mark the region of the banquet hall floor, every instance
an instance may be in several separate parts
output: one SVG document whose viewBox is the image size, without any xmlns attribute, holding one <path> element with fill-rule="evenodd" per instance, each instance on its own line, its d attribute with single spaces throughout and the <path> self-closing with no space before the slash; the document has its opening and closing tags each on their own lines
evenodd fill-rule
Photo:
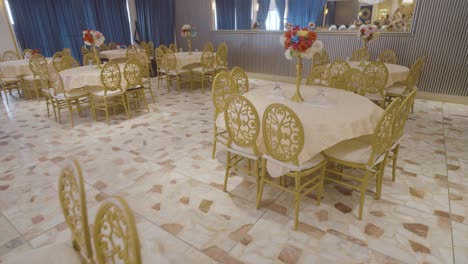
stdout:
<svg viewBox="0 0 468 264">
<path fill-rule="evenodd" d="M 158 102 L 150 105 L 151 113 L 137 112 L 129 121 L 123 115 L 111 116 L 111 127 L 102 120 L 94 122 L 88 109 L 84 117 L 74 116 L 75 126 L 71 129 L 66 110 L 62 116 L 63 124 L 58 126 L 53 119 L 47 117 L 44 101 L 11 100 L 0 107 L 0 261 L 26 250 L 59 241 L 69 241 L 70 235 L 62 215 L 58 198 L 58 177 L 61 167 L 67 160 L 78 159 L 84 171 L 90 223 L 94 222 L 94 216 L 100 203 L 111 195 L 121 195 L 128 201 L 136 216 L 144 263 L 402 263 L 468 263 L 468 106 L 431 101 L 416 100 L 414 113 L 410 115 L 401 149 L 396 182 L 391 182 L 391 169 L 386 168 L 382 199 L 374 200 L 372 189 L 366 196 L 363 221 L 357 220 L 358 195 L 355 191 L 332 184 L 326 184 L 323 203 L 318 208 L 312 198 L 303 198 L 301 205 L 299 231 L 293 231 L 293 195 L 266 186 L 261 210 L 255 208 L 255 180 L 238 172 L 229 179 L 229 194 L 222 191 L 225 151 L 218 151 L 215 159 L 211 159 L 213 123 L 213 110 L 210 90 L 190 92 L 186 89 L 168 92 L 164 87 L 160 89 Z M 261 80 L 250 80 L 255 90 L 269 83 Z"/>
</svg>

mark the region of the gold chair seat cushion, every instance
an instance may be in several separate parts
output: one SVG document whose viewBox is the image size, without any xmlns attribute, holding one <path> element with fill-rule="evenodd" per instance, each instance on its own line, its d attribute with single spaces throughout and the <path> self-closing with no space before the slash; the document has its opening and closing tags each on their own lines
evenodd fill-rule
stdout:
<svg viewBox="0 0 468 264">
<path fill-rule="evenodd" d="M 81 264 L 80 256 L 71 246 L 65 243 L 56 243 L 51 245 L 50 245 L 31 250 L 23 253 L 20 253 L 4 262 L 1 263 L 5 264 L 23 264 L 27 263 L 42 264 Z"/>
<path fill-rule="evenodd" d="M 234 154 L 238 155 L 254 160 L 258 160 L 260 157 L 254 154 L 253 148 L 245 147 L 238 146 L 237 144 L 233 143 L 232 142 L 230 147 L 226 146 L 223 145 L 226 150 Z M 217 137 L 221 140 L 221 142 L 223 137 Z M 224 143 L 227 144 L 227 143 L 228 142 Z"/>
<path fill-rule="evenodd" d="M 319 153 L 301 165 L 296 165 L 292 163 L 284 162 L 277 160 L 270 156 L 266 154 L 263 155 L 263 158 L 268 160 L 267 166 L 267 170 L 272 178 L 278 177 L 282 176 L 291 171 L 303 171 L 314 167 L 322 163 L 326 159 L 323 155 Z"/>
<path fill-rule="evenodd" d="M 370 135 L 369 138 L 363 137 L 343 141 L 331 147 L 324 151 L 324 155 L 335 159 L 350 163 L 361 164 L 367 164 L 373 151 L 371 141 Z M 377 157 L 373 163 L 374 164 L 380 163 L 383 159 L 383 154 L 382 156 Z"/>
<path fill-rule="evenodd" d="M 355 140 L 360 141 L 364 143 L 371 144 L 372 140 L 372 134 L 368 135 L 366 135 L 355 138 Z M 399 141 L 400 139 L 397 140 L 397 141 L 393 143 L 389 150 L 390 150 L 389 155 L 390 156 L 392 156 L 393 155 L 391 151 L 395 149 L 400 142 Z"/>
<path fill-rule="evenodd" d="M 366 92 L 365 97 L 372 101 L 378 101 L 383 100 L 382 95 L 381 97 L 380 93 L 367 93 Z"/>
<path fill-rule="evenodd" d="M 94 96 L 101 97 L 110 97 L 119 95 L 123 94 L 122 91 L 118 90 L 111 91 L 107 91 L 107 92 L 106 96 L 104 90 L 99 90 L 97 91 L 93 91 L 90 93 Z"/>
<path fill-rule="evenodd" d="M 386 90 L 387 95 L 394 95 L 407 96 L 409 94 L 409 90 L 405 87 L 407 86 L 394 86 L 387 89 Z"/>
</svg>

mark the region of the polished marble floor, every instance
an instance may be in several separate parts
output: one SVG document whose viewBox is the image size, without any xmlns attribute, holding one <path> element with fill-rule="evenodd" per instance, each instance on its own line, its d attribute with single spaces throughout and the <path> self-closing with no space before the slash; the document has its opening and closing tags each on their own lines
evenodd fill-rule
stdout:
<svg viewBox="0 0 468 264">
<path fill-rule="evenodd" d="M 266 187 L 261 210 L 255 210 L 255 181 L 237 172 L 229 180 L 229 194 L 222 191 L 225 153 L 219 150 L 215 159 L 211 159 L 213 114 L 210 90 L 191 92 L 187 89 L 167 92 L 164 86 L 159 92 L 158 102 L 150 105 L 151 113 L 137 112 L 128 120 L 122 115 L 112 116 L 111 127 L 102 120 L 94 122 L 89 111 L 84 112 L 85 117 L 74 116 L 75 126 L 71 128 L 66 111 L 63 116 L 63 124 L 59 125 L 47 116 L 44 102 L 10 99 L 8 105 L 3 101 L 0 111 L 0 261 L 20 252 L 58 241 L 69 241 L 70 235 L 60 210 L 57 192 L 58 173 L 65 161 L 74 158 L 79 160 L 84 170 L 90 222 L 93 222 L 99 203 L 111 195 L 121 195 L 128 201 L 136 215 L 144 263 L 419 263 L 468 263 L 468 106 L 429 101 L 417 100 L 403 139 L 396 183 L 390 180 L 390 170 L 386 171 L 382 199 L 375 201 L 370 190 L 365 202 L 364 220 L 357 220 L 358 195 L 349 189 L 331 184 L 326 185 L 325 198 L 318 208 L 312 198 L 304 198 L 301 206 L 299 231 L 293 231 L 293 196 L 274 189 Z M 250 80 L 255 90 L 270 83 L 258 80 Z"/>
</svg>

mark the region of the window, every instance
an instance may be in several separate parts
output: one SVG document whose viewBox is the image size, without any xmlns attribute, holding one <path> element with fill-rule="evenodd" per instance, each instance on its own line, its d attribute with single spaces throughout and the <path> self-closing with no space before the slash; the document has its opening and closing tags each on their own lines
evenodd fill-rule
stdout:
<svg viewBox="0 0 468 264">
<path fill-rule="evenodd" d="M 279 19 L 280 21 L 278 10 L 276 6 L 276 1 L 272 0 L 271 0 L 268 14 L 265 24 L 266 28 L 266 30 L 280 30 L 279 27 Z"/>
</svg>

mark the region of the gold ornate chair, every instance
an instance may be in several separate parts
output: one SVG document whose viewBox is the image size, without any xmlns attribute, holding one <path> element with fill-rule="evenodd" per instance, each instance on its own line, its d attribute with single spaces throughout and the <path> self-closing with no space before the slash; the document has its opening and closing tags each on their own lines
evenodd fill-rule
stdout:
<svg viewBox="0 0 468 264">
<path fill-rule="evenodd" d="M 59 73 L 53 67 L 49 67 L 48 72 L 48 78 L 52 88 L 51 95 L 51 100 L 53 107 L 54 111 L 57 115 L 56 121 L 61 124 L 61 109 L 68 109 L 72 128 L 73 128 L 74 124 L 73 117 L 73 106 L 75 106 L 78 112 L 81 116 L 81 104 L 87 103 L 88 92 L 80 89 L 76 89 L 70 92 L 65 91 L 63 81 Z"/>
<path fill-rule="evenodd" d="M 55 120 L 57 120 L 56 112 L 53 100 L 54 89 L 49 86 L 48 70 L 55 70 L 55 68 L 51 67 L 44 56 L 40 54 L 34 54 L 31 59 L 33 61 L 32 65 L 30 62 L 30 68 L 34 75 L 34 78 L 40 81 L 40 87 L 46 103 L 47 113 L 48 117 L 50 117 L 50 107 L 51 105 L 54 113 Z"/>
<path fill-rule="evenodd" d="M 47 68 L 47 60 L 40 54 L 34 54 L 29 60 L 29 67 L 33 75 L 28 75 L 23 77 L 24 82 L 25 82 L 23 86 L 23 91 L 26 95 L 28 92 L 29 96 L 26 96 L 32 98 L 31 93 L 35 95 L 38 100 L 40 100 L 40 96 L 42 88 L 46 88 L 41 86 L 42 83 L 40 79 L 40 75 L 39 71 L 42 71 L 46 66 Z M 27 89 L 28 86 L 33 89 Z M 48 110 L 48 117 L 49 115 L 49 108 Z M 28 85 L 25 84 L 30 84 Z"/>
<path fill-rule="evenodd" d="M 165 72 L 168 90 L 169 90 L 170 83 L 175 80 L 176 81 L 177 89 L 178 91 L 180 88 L 180 80 L 182 79 L 181 75 L 187 73 L 188 71 L 189 70 L 182 69 L 178 69 L 177 64 L 177 60 L 175 54 L 169 49 L 168 48 L 165 52 Z"/>
<path fill-rule="evenodd" d="M 231 75 L 233 79 L 236 83 L 238 87 L 238 91 L 242 94 L 244 94 L 248 92 L 249 90 L 249 82 L 248 77 L 244 70 L 240 67 L 236 66 L 231 71 Z"/>
<path fill-rule="evenodd" d="M 203 47 L 203 51 L 209 51 L 214 52 L 214 47 L 212 42 L 206 42 Z"/>
<path fill-rule="evenodd" d="M 392 50 L 383 50 L 378 56 L 378 60 L 385 63 L 393 64 L 397 64 L 397 54 Z"/>
<path fill-rule="evenodd" d="M 61 71 L 77 67 L 81 67 L 80 66 L 79 62 L 72 57 L 67 55 L 65 56 L 63 56 L 60 61 L 60 71 Z M 91 53 L 94 55 L 96 54 Z"/>
<path fill-rule="evenodd" d="M 96 110 L 101 110 L 105 112 L 107 124 L 110 125 L 109 112 L 109 108 L 113 108 L 120 105 L 124 107 L 127 117 L 129 118 L 131 117 L 130 113 L 128 109 L 127 102 L 125 96 L 125 89 L 121 85 L 121 72 L 118 64 L 111 62 L 107 62 L 103 67 L 101 71 L 101 81 L 104 88 L 103 90 L 96 91 L 90 92 L 89 96 L 93 115 L 95 122 L 97 119 Z"/>
<path fill-rule="evenodd" d="M 344 172 L 344 170 L 330 167 L 326 172 L 334 174 L 334 176 L 328 175 L 327 180 L 332 182 L 337 183 L 360 192 L 360 202 L 358 218 L 362 219 L 365 195 L 369 183 L 375 176 L 376 182 L 376 199 L 381 199 L 382 179 L 387 159 L 387 150 L 391 147 L 392 127 L 400 102 L 400 98 L 392 102 L 382 115 L 374 129 L 371 142 L 365 142 L 358 139 L 354 139 L 343 141 L 322 152 L 328 160 L 336 164 L 341 168 L 343 166 L 354 169 L 362 170 L 365 174 L 361 176 Z"/>
<path fill-rule="evenodd" d="M 105 201 L 100 207 L 95 218 L 93 237 L 96 259 L 98 264 L 118 263 L 127 264 L 142 264 L 141 253 L 141 247 L 137 230 L 134 215 L 126 202 L 122 197 L 114 196 Z"/>
<path fill-rule="evenodd" d="M 306 80 L 306 85 L 323 86 L 328 86 L 328 67 L 325 65 L 317 65 L 312 68 L 311 71 Z"/>
<path fill-rule="evenodd" d="M 266 151 L 262 159 L 262 172 L 260 182 L 259 192 L 256 205 L 259 210 L 265 182 L 273 186 L 295 195 L 295 216 L 294 229 L 297 229 L 299 220 L 300 196 L 306 195 L 317 189 L 317 203 L 319 206 L 323 192 L 323 186 L 327 161 L 321 154 L 317 154 L 304 164 L 300 165 L 298 158 L 303 149 L 304 143 L 304 129 L 302 123 L 299 118 L 292 109 L 282 104 L 275 103 L 268 106 L 264 113 L 262 121 L 262 130 Z M 267 162 L 275 164 L 287 168 L 288 172 L 282 176 L 283 182 L 285 178 L 293 178 L 295 185 L 294 190 L 288 188 L 267 177 Z M 316 171 L 321 173 L 313 175 Z"/>
<path fill-rule="evenodd" d="M 213 53 L 208 51 L 204 51 L 201 58 L 200 63 L 201 63 L 201 67 L 197 67 L 193 68 L 190 69 L 191 81 L 191 89 L 193 89 L 193 81 L 196 80 L 201 82 L 201 85 L 204 90 L 205 88 L 205 81 L 209 80 L 208 76 L 213 76 L 215 71 L 214 66 L 214 55 Z"/>
<path fill-rule="evenodd" d="M 170 43 L 168 48 L 174 52 L 175 53 L 179 52 L 177 50 L 177 48 L 175 44 L 176 43 Z"/>
<path fill-rule="evenodd" d="M 32 49 L 26 49 L 24 50 L 23 50 L 22 54 L 22 58 L 25 59 L 30 59 L 32 55 L 33 51 Z"/>
<path fill-rule="evenodd" d="M 69 48 L 65 48 L 62 50 L 65 55 L 68 56 L 72 56 L 71 49 Z"/>
<path fill-rule="evenodd" d="M 5 51 L 2 56 L 2 60 L 5 61 L 15 60 L 19 60 L 20 58 L 19 54 L 14 51 L 7 50 L 9 51 Z"/>
<path fill-rule="evenodd" d="M 60 203 L 65 220 L 71 232 L 72 244 L 62 242 L 49 245 L 21 253 L 3 263 L 6 264 L 21 264 L 25 263 L 46 264 L 60 264 L 64 263 L 71 264 L 94 264 L 92 246 L 89 229 L 86 202 L 85 187 L 81 169 L 78 162 L 74 161 L 67 164 L 63 169 L 59 178 L 59 195 Z"/>
<path fill-rule="evenodd" d="M 223 42 L 219 44 L 217 49 L 216 52 L 216 61 L 215 59 L 216 67 L 216 71 L 227 70 L 228 68 L 228 63 L 227 59 L 228 53 L 228 47 L 226 43 L 224 42 Z"/>
<path fill-rule="evenodd" d="M 246 98 L 241 95 L 234 94 L 229 96 L 225 104 L 224 117 L 228 137 L 226 147 L 227 152 L 225 177 L 223 190 L 227 193 L 227 183 L 231 168 L 244 169 L 238 165 L 245 159 L 247 162 L 247 174 L 256 177 L 257 191 L 258 196 L 259 178 L 260 180 L 259 168 L 260 154 L 257 148 L 257 140 L 260 130 L 260 120 L 257 112 L 253 104 Z M 254 161 L 254 168 L 251 167 L 251 161 Z"/>
<path fill-rule="evenodd" d="M 148 46 L 150 53 L 148 55 L 151 60 L 154 56 L 154 49 L 155 51 L 154 43 L 152 41 L 148 41 Z"/>
<path fill-rule="evenodd" d="M 323 49 L 321 50 L 323 51 L 314 54 L 313 59 L 313 63 L 312 68 L 314 68 L 317 66 L 321 66 L 330 64 L 330 58 L 327 52 Z"/>
<path fill-rule="evenodd" d="M 145 52 L 139 52 L 135 57 L 138 61 L 142 67 L 142 76 L 143 92 L 147 91 L 148 92 L 150 93 L 153 103 L 155 103 L 155 99 L 151 84 L 151 77 L 150 71 L 152 71 L 151 61 Z"/>
<path fill-rule="evenodd" d="M 225 125 L 219 123 L 220 127 L 218 127 L 218 117 L 224 110 L 226 101 L 229 96 L 235 94 L 239 94 L 238 88 L 231 76 L 227 71 L 222 71 L 216 75 L 213 81 L 212 86 L 212 98 L 215 111 L 214 116 L 214 125 L 213 144 L 212 159 L 214 159 L 216 151 L 216 147 L 218 142 L 224 145 L 228 144 L 227 143 L 227 130 L 220 128 Z"/>
<path fill-rule="evenodd" d="M 114 50 L 117 49 L 117 46 L 115 42 L 110 42 L 109 44 L 109 48 L 110 50 Z"/>
<path fill-rule="evenodd" d="M 144 68 L 137 59 L 131 59 L 126 62 L 124 69 L 124 78 L 127 84 L 125 95 L 126 94 L 127 103 L 130 111 L 130 100 L 135 100 L 138 104 L 141 100 L 146 106 L 149 113 L 149 107 L 146 98 L 144 90 L 143 80 L 142 82 Z"/>
<path fill-rule="evenodd" d="M 126 57 L 129 59 L 134 58 L 138 52 L 135 46 L 133 45 L 129 45 L 126 50 Z"/>
<path fill-rule="evenodd" d="M 165 80 L 167 77 L 165 73 L 166 72 L 164 64 L 165 64 L 165 52 L 159 48 L 156 48 L 155 51 L 155 58 L 157 66 L 156 69 L 157 72 L 158 90 L 162 84 L 164 78 Z M 167 87 L 168 89 L 169 92 L 169 87 Z"/>
<path fill-rule="evenodd" d="M 344 86 L 344 89 L 348 91 L 356 93 L 360 93 L 360 89 L 364 89 L 365 85 L 365 80 L 366 80 L 363 72 L 358 69 L 354 68 L 349 68 L 344 74 L 344 79 L 346 82 Z"/>
<path fill-rule="evenodd" d="M 353 52 L 350 59 L 352 61 L 362 61 L 364 59 L 365 61 L 369 61 L 370 59 L 370 53 L 364 47 Z"/>
<path fill-rule="evenodd" d="M 104 43 L 100 45 L 99 48 L 100 51 L 104 51 L 109 50 L 109 47 Z"/>
<path fill-rule="evenodd" d="M 64 53 L 63 51 L 59 51 L 59 52 L 54 53 L 52 60 L 52 65 L 57 71 L 61 71 L 60 66 L 62 57 L 66 55 Z"/>
<path fill-rule="evenodd" d="M 383 108 L 385 107 L 386 95 L 385 87 L 386 87 L 388 79 L 388 70 L 386 66 L 383 62 L 378 61 L 374 61 L 366 65 L 363 71 L 365 78 L 365 84 L 364 89 L 361 90 L 361 95 L 362 95 L 375 102 Z"/>
<path fill-rule="evenodd" d="M 101 61 L 100 58 L 93 53 L 88 53 L 84 55 L 83 60 L 83 66 L 89 65 L 101 65 Z M 91 61 L 91 64 L 90 63 Z"/>
<path fill-rule="evenodd" d="M 160 46 L 159 44 L 159 49 L 163 51 L 165 54 L 168 49 L 168 47 L 166 45 L 162 44 Z"/>
<path fill-rule="evenodd" d="M 328 85 L 329 87 L 340 88 L 336 86 L 341 86 L 341 85 L 343 81 L 341 80 L 342 76 L 350 67 L 348 63 L 344 60 L 342 59 L 338 59 L 336 60 L 330 64 L 328 72 Z"/>
</svg>

